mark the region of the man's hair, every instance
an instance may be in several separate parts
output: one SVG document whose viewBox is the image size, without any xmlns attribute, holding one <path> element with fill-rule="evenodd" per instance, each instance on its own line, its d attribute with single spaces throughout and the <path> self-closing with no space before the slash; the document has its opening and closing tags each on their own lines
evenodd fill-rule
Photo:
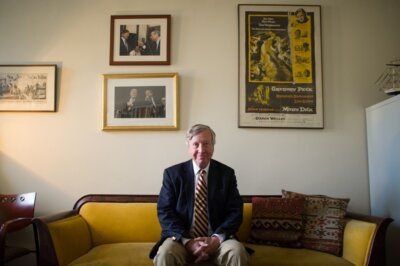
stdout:
<svg viewBox="0 0 400 266">
<path fill-rule="evenodd" d="M 209 126 L 201 124 L 198 124 L 194 125 L 187 131 L 186 136 L 186 144 L 189 145 L 190 140 L 195 136 L 202 132 L 207 131 L 208 131 L 211 133 L 211 137 L 212 145 L 214 146 L 216 143 L 216 135 L 215 133 Z"/>
<path fill-rule="evenodd" d="M 152 30 L 152 33 L 154 33 L 158 35 L 159 37 L 160 35 L 160 31 L 158 30 Z"/>
<path fill-rule="evenodd" d="M 125 33 L 129 33 L 129 30 L 125 30 L 127 29 L 123 30 L 122 29 L 121 35 Z"/>
</svg>

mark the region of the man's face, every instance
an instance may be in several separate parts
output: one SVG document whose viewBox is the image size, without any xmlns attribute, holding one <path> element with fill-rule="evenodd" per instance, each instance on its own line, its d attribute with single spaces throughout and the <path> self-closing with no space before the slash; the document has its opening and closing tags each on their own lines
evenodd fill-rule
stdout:
<svg viewBox="0 0 400 266">
<path fill-rule="evenodd" d="M 153 32 L 151 32 L 151 36 L 150 37 L 152 41 L 157 41 L 159 37 L 158 37 L 157 33 Z"/>
<path fill-rule="evenodd" d="M 134 99 L 137 95 L 137 90 L 136 89 L 132 89 L 130 92 L 130 97 L 134 97 Z"/>
<path fill-rule="evenodd" d="M 214 147 L 212 143 L 212 136 L 210 131 L 208 130 L 204 130 L 206 131 L 201 132 L 194 136 L 192 138 L 189 142 L 189 146 L 188 151 L 192 158 L 198 166 L 202 169 L 206 167 L 210 161 L 212 157 L 214 149 Z"/>
<path fill-rule="evenodd" d="M 124 32 L 126 33 L 122 33 L 122 37 L 125 39 L 128 39 L 130 33 L 128 32 Z"/>
<path fill-rule="evenodd" d="M 146 89 L 145 94 L 147 97 L 151 97 L 152 95 L 152 91 L 148 90 L 147 91 Z"/>
</svg>

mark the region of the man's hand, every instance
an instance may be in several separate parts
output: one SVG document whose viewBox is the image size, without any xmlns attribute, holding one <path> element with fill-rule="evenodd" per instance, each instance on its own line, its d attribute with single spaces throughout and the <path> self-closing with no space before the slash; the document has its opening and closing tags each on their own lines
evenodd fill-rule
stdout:
<svg viewBox="0 0 400 266">
<path fill-rule="evenodd" d="M 201 238 L 192 239 L 188 242 L 186 243 L 185 247 L 188 252 L 194 256 L 198 257 L 197 258 L 195 262 L 203 261 L 208 259 L 208 255 L 205 251 L 208 245 L 205 240 L 208 239 L 205 237 L 199 237 Z"/>
<path fill-rule="evenodd" d="M 213 237 L 208 237 L 206 242 L 208 246 L 206 247 L 205 251 L 208 255 L 212 255 L 216 252 L 220 245 L 220 241 L 218 237 L 216 236 L 211 236 Z"/>
<path fill-rule="evenodd" d="M 197 257 L 195 261 L 195 263 L 208 260 L 210 255 L 214 254 L 219 247 L 220 246 L 220 242 L 218 237 L 214 236 L 212 237 L 200 237 L 193 239 L 186 243 L 185 247 L 188 251 L 191 254 Z"/>
</svg>

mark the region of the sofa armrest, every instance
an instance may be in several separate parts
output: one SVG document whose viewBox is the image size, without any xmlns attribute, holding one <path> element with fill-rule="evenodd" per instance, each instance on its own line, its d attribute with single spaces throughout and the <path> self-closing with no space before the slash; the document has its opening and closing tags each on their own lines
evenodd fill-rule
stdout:
<svg viewBox="0 0 400 266">
<path fill-rule="evenodd" d="M 39 261 L 40 265 L 53 266 L 57 265 L 62 266 L 66 265 L 75 259 L 89 251 L 91 247 L 91 238 L 89 228 L 85 220 L 75 211 L 69 211 L 54 215 L 36 218 L 33 221 L 35 227 L 38 233 L 39 243 Z"/>
<path fill-rule="evenodd" d="M 347 213 L 346 217 L 347 221 L 344 231 L 343 242 L 343 258 L 357 265 L 376 266 L 385 265 L 385 241 L 387 226 L 394 220 L 390 218 L 384 218 L 352 213 Z"/>
</svg>

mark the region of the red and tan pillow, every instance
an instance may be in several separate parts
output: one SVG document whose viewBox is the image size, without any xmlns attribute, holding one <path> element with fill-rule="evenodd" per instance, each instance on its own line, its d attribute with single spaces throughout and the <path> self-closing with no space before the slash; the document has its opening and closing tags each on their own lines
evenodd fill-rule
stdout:
<svg viewBox="0 0 400 266">
<path fill-rule="evenodd" d="M 307 195 L 289 191 L 282 190 L 283 198 L 301 198 L 305 199 L 304 213 L 303 217 L 304 227 L 304 234 L 301 242 L 303 247 L 320 251 L 340 256 L 342 251 L 343 234 L 345 223 L 344 219 L 346 212 L 349 199 L 333 198 L 321 195 Z"/>
<path fill-rule="evenodd" d="M 304 210 L 305 198 L 270 198 L 254 197 L 252 200 L 252 210 L 251 231 L 248 241 L 249 243 L 262 244 L 287 247 L 301 247 L 301 243 L 300 241 L 303 234 L 303 222 L 302 215 Z"/>
</svg>

